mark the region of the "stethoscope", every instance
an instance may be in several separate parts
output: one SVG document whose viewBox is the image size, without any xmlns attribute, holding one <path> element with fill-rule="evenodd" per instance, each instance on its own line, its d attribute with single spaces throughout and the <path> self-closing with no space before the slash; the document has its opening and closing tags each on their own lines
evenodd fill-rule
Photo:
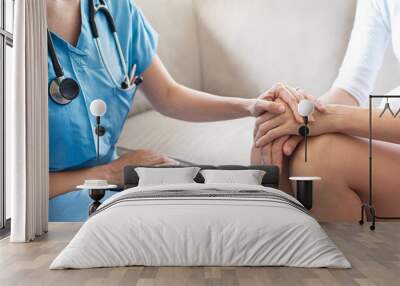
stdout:
<svg viewBox="0 0 400 286">
<path fill-rule="evenodd" d="M 143 79 L 142 77 L 136 77 L 136 65 L 133 66 L 129 74 L 127 64 L 124 57 L 114 21 L 112 16 L 104 0 L 99 0 L 99 4 L 95 4 L 93 0 L 89 0 L 89 22 L 91 31 L 97 51 L 109 77 L 115 86 L 122 91 L 130 91 L 136 89 L 138 85 L 142 83 Z M 66 78 L 56 53 L 52 39 L 51 33 L 48 30 L 48 50 L 53 66 L 55 72 L 56 78 L 52 80 L 49 85 L 49 95 L 52 100 L 58 104 L 65 105 L 70 103 L 79 96 L 80 91 L 80 87 L 77 81 L 71 78 Z M 113 35 L 118 54 L 119 60 L 122 67 L 122 71 L 124 75 L 122 82 L 120 83 L 116 80 L 106 59 L 100 39 L 97 25 L 95 21 L 95 17 L 98 12 L 102 12 L 106 18 L 109 27 Z"/>
</svg>

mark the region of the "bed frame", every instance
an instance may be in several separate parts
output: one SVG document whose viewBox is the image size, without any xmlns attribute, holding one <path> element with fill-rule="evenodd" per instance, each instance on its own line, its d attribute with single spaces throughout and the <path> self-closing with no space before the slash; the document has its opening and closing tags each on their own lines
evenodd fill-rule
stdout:
<svg viewBox="0 0 400 286">
<path fill-rule="evenodd" d="M 269 187 L 277 189 L 279 188 L 279 168 L 276 166 L 246 166 L 228 165 L 222 166 L 200 165 L 189 165 L 191 166 L 198 167 L 202 169 L 234 170 L 264 170 L 266 173 L 262 180 L 262 186 Z M 123 189 L 132 188 L 138 186 L 139 181 L 139 177 L 135 169 L 139 167 L 147 167 L 149 166 L 126 166 L 124 169 L 124 185 Z M 90 190 L 89 195 L 93 201 L 89 206 L 89 215 L 96 211 L 101 204 L 100 200 L 105 196 L 105 190 Z M 199 172 L 194 180 L 198 183 L 204 183 L 204 178 Z M 173 166 L 149 167 L 150 168 L 183 168 L 188 166 Z"/>
</svg>

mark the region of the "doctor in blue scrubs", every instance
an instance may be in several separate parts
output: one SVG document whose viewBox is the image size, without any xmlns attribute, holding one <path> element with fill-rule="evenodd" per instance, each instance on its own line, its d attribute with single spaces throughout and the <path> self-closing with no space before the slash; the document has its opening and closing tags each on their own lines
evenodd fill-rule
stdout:
<svg viewBox="0 0 400 286">
<path fill-rule="evenodd" d="M 104 179 L 113 184 L 122 185 L 122 170 L 125 165 L 152 165 L 175 164 L 175 161 L 155 151 L 149 150 L 137 150 L 119 157 L 116 153 L 116 145 L 132 104 L 136 90 L 124 90 L 115 85 L 103 63 L 95 43 L 90 24 L 89 0 L 47 0 L 48 27 L 56 54 L 65 77 L 73 79 L 80 86 L 79 95 L 68 104 L 59 104 L 49 98 L 50 199 L 49 221 L 84 221 L 88 218 L 87 209 L 91 201 L 87 192 L 74 189 L 86 179 Z M 125 61 L 129 69 L 136 65 L 136 75 L 143 75 L 144 81 L 142 87 L 145 94 L 157 111 L 167 116 L 186 121 L 199 122 L 226 120 L 250 116 L 257 116 L 266 112 L 277 114 L 284 112 L 284 106 L 274 102 L 252 99 L 217 96 L 190 89 L 174 81 L 157 55 L 158 36 L 133 0 L 104 0 L 113 18 Z M 98 13 L 95 19 L 105 58 L 109 64 L 111 73 L 118 80 L 123 81 L 124 75 L 114 38 L 110 30 L 110 26 L 104 14 Z M 96 133 L 96 119 L 90 112 L 90 104 L 97 99 L 102 99 L 107 105 L 107 111 L 101 122 L 107 132 L 100 139 L 100 156 L 97 160 Z M 48 66 L 49 84 L 56 77 L 54 65 L 49 55 Z M 108 191 L 106 198 L 114 194 Z"/>
</svg>

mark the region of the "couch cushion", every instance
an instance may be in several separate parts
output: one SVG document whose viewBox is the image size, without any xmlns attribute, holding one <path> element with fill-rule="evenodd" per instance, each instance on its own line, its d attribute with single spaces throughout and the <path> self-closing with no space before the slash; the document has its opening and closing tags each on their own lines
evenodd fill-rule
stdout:
<svg viewBox="0 0 400 286">
<path fill-rule="evenodd" d="M 176 81 L 195 89 L 201 89 L 201 71 L 199 47 L 198 41 L 197 24 L 193 2 L 192 0 L 136 0 L 135 2 L 155 29 L 160 34 L 158 53 L 163 62 Z M 151 107 L 147 100 L 144 99 L 142 93 L 138 91 L 137 98 L 132 109 L 137 113 L 147 110 Z"/>
<path fill-rule="evenodd" d="M 119 142 L 118 146 L 130 149 L 148 149 L 155 150 L 168 155 L 188 161 L 200 164 L 222 165 L 229 164 L 234 164 L 245 165 L 249 164 L 254 122 L 254 118 L 248 118 L 221 122 L 209 123 L 189 123 L 168 118 L 152 110 L 135 116 L 128 119 Z"/>
<path fill-rule="evenodd" d="M 252 97 L 262 92 L 277 82 L 284 82 L 296 86 L 302 87 L 318 96 L 328 90 L 336 77 L 341 64 L 353 24 L 356 0 L 245 0 L 197 0 L 201 50 L 201 57 L 205 68 L 203 76 L 205 90 L 226 95 L 247 96 Z M 389 89 L 398 83 L 398 69 L 392 62 L 397 62 L 391 54 L 386 61 L 389 65 L 380 78 L 377 90 Z"/>
</svg>

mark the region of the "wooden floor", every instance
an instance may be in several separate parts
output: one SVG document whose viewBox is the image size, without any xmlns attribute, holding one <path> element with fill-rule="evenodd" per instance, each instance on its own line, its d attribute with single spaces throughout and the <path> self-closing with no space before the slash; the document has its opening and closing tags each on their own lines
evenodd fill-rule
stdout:
<svg viewBox="0 0 400 286">
<path fill-rule="evenodd" d="M 49 264 L 79 229 L 80 224 L 50 224 L 50 230 L 48 235 L 30 244 L 10 244 L 7 238 L 0 241 L 0 286 L 32 285 L 66 285 L 70 286 L 79 285 L 138 285 L 142 286 L 163 285 L 171 286 L 188 285 L 225 285 L 229 286 L 240 285 L 246 286 L 254 285 L 258 286 L 265 285 L 366 285 L 382 285 L 386 286 L 395 285 L 400 285 L 400 223 L 395 223 L 379 223 L 375 232 L 370 232 L 367 226 L 361 227 L 355 224 L 324 224 L 324 228 L 344 253 L 353 265 L 353 269 L 347 270 L 280 268 L 282 267 L 264 268 L 245 267 L 241 268 L 228 267 L 218 268 L 214 267 L 160 268 L 153 267 L 149 268 L 137 267 L 106 269 L 55 271 L 48 270 Z"/>
</svg>

